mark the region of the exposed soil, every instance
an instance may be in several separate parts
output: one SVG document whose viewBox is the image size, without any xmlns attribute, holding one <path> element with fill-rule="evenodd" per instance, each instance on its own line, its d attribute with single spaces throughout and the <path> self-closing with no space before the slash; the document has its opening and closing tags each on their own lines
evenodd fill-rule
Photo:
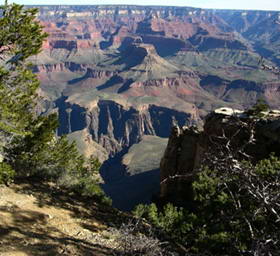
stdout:
<svg viewBox="0 0 280 256">
<path fill-rule="evenodd" d="M 116 225 L 124 215 L 116 211 L 109 207 L 103 206 L 91 200 L 83 201 L 75 195 L 70 195 L 60 191 L 52 184 L 36 184 L 31 185 L 27 183 L 25 184 L 15 184 L 8 187 L 0 186 L 0 256 L 7 256 L 72 255 L 92 255 L 96 256 L 107 255 L 114 255 L 114 249 L 116 246 L 114 238 L 107 230 L 108 227 Z"/>
</svg>

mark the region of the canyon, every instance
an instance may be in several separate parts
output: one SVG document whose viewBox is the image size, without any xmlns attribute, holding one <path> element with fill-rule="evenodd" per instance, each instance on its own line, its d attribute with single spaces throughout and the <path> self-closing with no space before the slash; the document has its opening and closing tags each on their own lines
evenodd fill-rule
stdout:
<svg viewBox="0 0 280 256">
<path fill-rule="evenodd" d="M 39 6 L 38 18 L 45 30 L 49 35 L 40 54 L 32 59 L 33 70 L 41 81 L 40 91 L 41 101 L 40 112 L 46 114 L 55 111 L 59 114 L 60 125 L 58 135 L 67 134 L 70 140 L 76 141 L 79 150 L 86 156 L 97 156 L 103 164 L 101 174 L 104 180 L 103 188 L 113 199 L 113 205 L 123 209 L 130 209 L 137 203 L 149 201 L 152 195 L 159 191 L 159 164 L 173 125 L 203 127 L 203 120 L 210 111 L 222 107 L 236 108 L 243 110 L 251 106 L 261 97 L 274 109 L 280 108 L 280 84 L 279 80 L 280 72 L 280 13 L 275 11 L 207 10 L 188 7 L 114 6 L 60 6 Z M 128 200 L 133 203 L 127 205 Z"/>
</svg>

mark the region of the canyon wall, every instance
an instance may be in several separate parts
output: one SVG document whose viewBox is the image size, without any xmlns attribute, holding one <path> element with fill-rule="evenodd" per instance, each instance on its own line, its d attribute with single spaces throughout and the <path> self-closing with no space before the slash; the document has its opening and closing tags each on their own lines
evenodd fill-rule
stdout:
<svg viewBox="0 0 280 256">
<path fill-rule="evenodd" d="M 245 160 L 256 161 L 266 158 L 273 152 L 279 155 L 280 149 L 280 111 L 276 110 L 272 111 L 263 112 L 261 117 L 252 116 L 245 112 L 228 108 L 220 108 L 209 114 L 206 118 L 203 129 L 199 130 L 195 127 L 184 127 L 174 126 L 171 133 L 166 150 L 160 164 L 160 176 L 161 184 L 160 199 L 170 201 L 179 204 L 185 204 L 191 196 L 191 185 L 194 175 L 202 164 L 207 166 L 207 156 L 218 152 L 218 150 L 229 150 L 228 158 L 234 152 L 238 156 L 237 161 Z M 219 154 L 216 154 L 216 160 L 219 161 Z M 213 169 L 216 167 L 211 165 Z"/>
<path fill-rule="evenodd" d="M 190 120 L 191 115 L 186 113 L 177 111 L 167 108 L 154 105 L 142 105 L 141 109 L 121 105 L 114 101 L 110 100 L 98 100 L 94 105 L 91 101 L 91 107 L 84 107 L 68 102 L 65 98 L 56 101 L 61 125 L 58 130 L 58 135 L 67 134 L 83 130 L 86 130 L 93 140 L 102 146 L 108 153 L 108 155 L 113 156 L 124 148 L 127 148 L 134 144 L 139 142 L 144 135 L 151 135 L 161 137 L 168 137 L 173 124 L 184 125 Z"/>
<path fill-rule="evenodd" d="M 131 162 L 139 156 L 147 156 L 146 152 L 151 149 L 150 141 L 154 143 L 154 159 L 160 159 L 172 126 L 176 123 L 180 126 L 196 124 L 200 128 L 205 116 L 211 111 L 222 106 L 241 109 L 246 109 L 256 102 L 257 98 L 264 98 L 272 108 L 280 108 L 279 57 L 280 28 L 279 21 L 279 12 L 206 10 L 188 7 L 112 6 L 39 6 L 38 18 L 49 36 L 43 45 L 42 53 L 31 59 L 34 71 L 40 80 L 41 107 L 37 111 L 45 114 L 55 110 L 59 115 L 60 124 L 58 135 L 65 134 L 72 140 L 76 142 L 79 149 L 85 156 L 97 156 L 103 164 L 101 171 L 106 184 L 111 186 L 108 193 L 118 199 L 122 194 L 124 199 L 129 193 L 125 188 L 120 195 L 119 188 L 127 187 L 127 180 L 132 174 L 134 197 L 119 203 L 121 207 L 129 201 L 141 202 L 144 186 L 150 199 L 159 186 L 159 177 L 151 158 L 143 166 L 140 161 Z M 195 130 L 185 131 L 194 145 L 199 133 Z M 197 164 L 182 159 L 182 166 L 189 163 L 189 169 Z M 140 172 L 150 172 L 151 176 L 144 179 Z M 190 153 L 189 159 L 193 157 L 192 146 L 187 146 Z M 136 183 L 138 194 L 134 194 Z M 125 205 L 126 209 L 133 207 Z"/>
</svg>

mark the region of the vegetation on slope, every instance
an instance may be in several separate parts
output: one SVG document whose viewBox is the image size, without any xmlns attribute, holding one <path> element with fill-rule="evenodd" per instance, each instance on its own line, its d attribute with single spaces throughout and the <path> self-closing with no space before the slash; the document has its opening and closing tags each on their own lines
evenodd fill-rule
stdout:
<svg viewBox="0 0 280 256">
<path fill-rule="evenodd" d="M 27 60 L 29 57 L 39 53 L 43 42 L 47 35 L 42 31 L 42 27 L 39 22 L 35 20 L 37 9 L 26 9 L 19 5 L 14 4 L 10 5 L 6 3 L 1 8 L 2 16 L 0 19 L 0 25 L 1 29 L 0 36 L 0 136 L 0 152 L 1 156 L 0 171 L 0 182 L 7 184 L 11 182 L 14 178 L 34 177 L 38 177 L 49 180 L 54 180 L 60 185 L 68 188 L 87 196 L 97 195 L 105 198 L 102 191 L 97 183 L 96 178 L 100 165 L 97 159 L 91 159 L 87 161 L 78 152 L 74 143 L 69 143 L 66 137 L 57 137 L 55 133 L 58 126 L 58 119 L 56 114 L 52 114 L 39 117 L 36 111 L 39 98 L 36 92 L 39 86 L 39 82 L 36 76 L 32 73 L 31 65 Z"/>
<path fill-rule="evenodd" d="M 134 211 L 137 216 L 146 218 L 163 232 L 184 245 L 186 252 L 202 255 L 278 255 L 280 250 L 280 233 L 279 229 L 280 213 L 280 159 L 273 152 L 269 158 L 257 161 L 253 153 L 245 154 L 244 145 L 253 145 L 257 139 L 253 125 L 248 131 L 248 139 L 239 146 L 234 145 L 238 139 L 236 134 L 230 138 L 225 135 L 211 137 L 211 152 L 206 152 L 203 156 L 203 165 L 194 172 L 185 177 L 189 181 L 188 189 L 183 190 L 188 194 L 189 200 L 179 207 L 161 202 L 157 205 L 153 204 L 148 206 L 140 205 Z M 253 107 L 245 112 L 252 123 L 256 120 L 266 121 L 264 115 L 269 109 L 263 100 L 259 100 Z M 182 179 L 184 175 L 177 175 L 173 173 L 171 179 L 178 176 Z M 178 187 L 183 185 L 177 182 Z"/>
<path fill-rule="evenodd" d="M 186 252 L 215 255 L 278 255 L 280 248 L 279 244 L 280 236 L 279 232 L 280 210 L 279 202 L 280 188 L 280 160 L 272 155 L 270 159 L 261 161 L 255 165 L 249 162 L 238 162 L 228 156 L 217 161 L 217 156 L 211 158 L 212 167 L 201 168 L 197 173 L 192 183 L 193 198 L 188 207 L 178 208 L 169 204 L 165 205 L 160 212 L 154 203 L 150 206 L 139 206 L 136 211 L 137 215 L 146 217 L 150 222 L 174 239 L 178 239 L 184 246 Z M 1 155 L 0 170 L 0 183 L 8 184 L 15 178 L 37 178 L 54 181 L 59 185 L 87 197 L 98 196 L 104 199 L 104 195 L 97 184 L 95 176 L 101 164 L 95 159 L 90 159 L 88 163 L 77 151 L 75 145 L 68 142 L 65 137 L 59 138 L 55 136 L 57 125 L 57 116 L 53 114 L 46 116 L 37 116 L 36 111 L 36 103 L 38 99 L 36 93 L 39 83 L 36 77 L 32 73 L 27 58 L 38 53 L 46 34 L 42 33 L 42 28 L 35 19 L 36 9 L 26 9 L 16 4 L 10 5 L 6 3 L 2 8 L 0 40 L 0 151 Z M 145 246 L 152 244 L 161 247 L 160 242 L 156 239 L 139 236 L 138 230 L 130 225 L 119 230 L 118 240 L 121 250 L 118 255 L 149 255 L 164 254 L 158 247 L 153 251 L 134 246 L 142 240 Z M 1 213 L 5 218 L 12 213 L 17 221 L 9 226 L 5 226 L 7 233 L 17 230 L 21 233 L 26 222 L 21 223 L 19 217 L 26 220 L 34 220 L 34 213 L 15 211 L 16 207 L 8 208 L 5 204 Z M 66 238 L 77 246 L 78 241 L 72 238 Z M 38 220 L 45 219 L 46 215 L 38 214 Z M 54 253 L 62 253 L 58 249 Z M 255 108 L 254 113 L 260 110 Z M 127 241 L 132 241 L 126 245 Z"/>
<path fill-rule="evenodd" d="M 184 244 L 187 250 L 193 253 L 207 253 L 211 255 L 278 255 L 280 249 L 279 216 L 280 210 L 279 203 L 280 181 L 280 160 L 273 155 L 271 158 L 260 162 L 255 166 L 249 163 L 242 163 L 238 167 L 232 169 L 228 166 L 218 170 L 206 168 L 201 169 L 196 176 L 192 184 L 192 188 L 194 193 L 193 201 L 188 203 L 188 207 L 181 208 L 168 204 L 164 206 L 160 211 L 155 204 L 148 206 L 139 205 L 135 211 L 136 215 L 145 217 L 155 225 L 169 234 L 170 236 Z"/>
<path fill-rule="evenodd" d="M 36 113 L 37 103 L 39 99 L 36 93 L 39 83 L 36 77 L 32 72 L 27 58 L 38 53 L 46 34 L 42 32 L 42 28 L 36 19 L 36 9 L 25 9 L 21 6 L 16 4 L 8 5 L 7 1 L 1 8 L 2 14 L 0 21 L 1 30 L 0 35 L 0 154 L 0 203 L 1 255 L 133 255 L 146 255 L 155 256 L 163 253 L 160 240 L 150 236 L 136 225 L 124 224 L 131 216 L 119 212 L 108 206 L 110 202 L 98 185 L 98 173 L 100 166 L 99 160 L 92 158 L 85 160 L 78 152 L 74 143 L 69 143 L 66 137 L 57 137 L 55 133 L 58 126 L 57 114 L 40 116 Z M 133 245 L 122 242 L 129 240 L 133 241 Z"/>
</svg>

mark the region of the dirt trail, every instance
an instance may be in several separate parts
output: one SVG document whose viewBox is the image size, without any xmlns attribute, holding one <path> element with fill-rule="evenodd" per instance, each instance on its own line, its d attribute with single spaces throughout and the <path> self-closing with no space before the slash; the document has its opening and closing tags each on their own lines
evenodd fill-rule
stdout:
<svg viewBox="0 0 280 256">
<path fill-rule="evenodd" d="M 10 187 L 0 186 L 0 256 L 24 256 L 57 255 L 92 255 L 96 256 L 103 255 L 113 255 L 112 250 L 115 247 L 113 239 L 106 230 L 107 226 L 114 214 L 98 208 L 99 206 L 93 202 L 84 202 L 74 199 L 70 196 L 62 193 L 53 186 L 47 185 L 13 185 Z"/>
</svg>

